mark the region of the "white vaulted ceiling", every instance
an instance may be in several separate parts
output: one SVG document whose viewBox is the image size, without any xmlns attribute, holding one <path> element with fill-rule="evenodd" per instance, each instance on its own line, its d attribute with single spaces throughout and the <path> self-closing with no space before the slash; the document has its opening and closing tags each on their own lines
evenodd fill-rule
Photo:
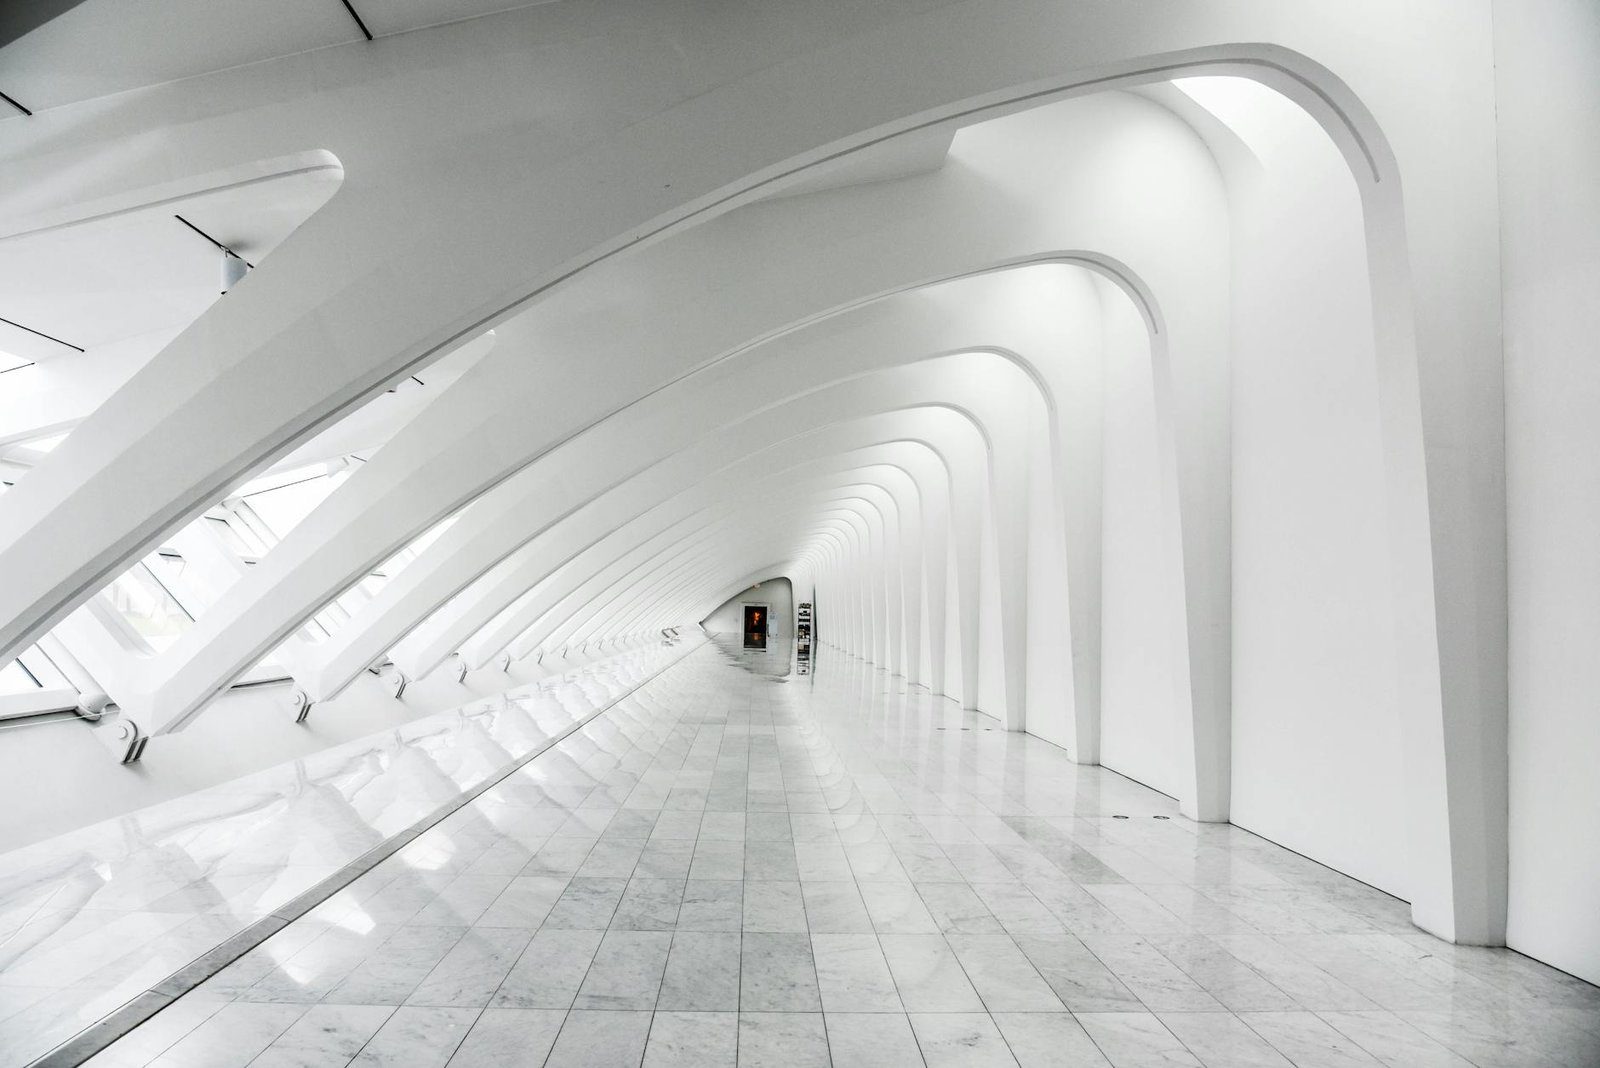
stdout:
<svg viewBox="0 0 1600 1068">
<path fill-rule="evenodd" d="M 1375 36 L 1368 12 L 1232 0 L 1178 19 L 1161 4 L 1079 5 L 1040 0 L 742 5 L 352 0 L 377 41 L 367 43 L 339 1 L 86 3 L 0 48 L 0 89 L 36 112 L 0 119 L 0 316 L 68 342 L 0 380 L 0 663 L 49 656 L 161 750 L 234 715 L 236 683 L 288 679 L 264 739 L 289 728 L 288 691 L 338 717 L 376 670 L 425 681 L 568 663 L 697 622 L 751 583 L 781 576 L 816 607 L 823 638 L 887 672 L 1170 792 L 1192 819 L 1246 818 L 1291 845 L 1412 900 L 1419 923 L 1453 937 L 1492 942 L 1504 917 L 1504 760 L 1460 741 L 1505 724 L 1491 686 L 1447 685 L 1452 666 L 1489 664 L 1504 641 L 1504 605 L 1480 588 L 1506 509 L 1494 451 L 1459 447 L 1480 412 L 1499 409 L 1493 101 L 1449 76 L 1480 61 L 1482 37 L 1432 34 L 1449 3 L 1383 13 L 1397 32 Z M 1318 754 L 1391 753 L 1362 791 L 1321 770 Z M 220 253 L 173 217 L 179 214 L 258 265 L 225 297 L 216 293 Z M 1310 797 L 1302 809 L 1260 770 L 1272 758 Z"/>
<path fill-rule="evenodd" d="M 262 261 L 335 192 L 341 175 L 331 161 L 320 166 L 298 167 L 196 191 L 61 220 L 44 227 L 0 235 L 0 316 L 88 350 L 163 328 L 184 326 L 196 319 L 218 296 L 219 254 L 215 246 L 179 220 L 180 216 L 252 262 Z"/>
<path fill-rule="evenodd" d="M 21 37 L 0 46 L 0 91 L 35 111 L 282 57 L 365 41 L 360 26 L 341 0 L 132 0 L 83 0 Z M 554 3 L 550 0 L 519 3 L 507 0 L 351 0 L 368 31 L 377 39 L 508 10 Z"/>
</svg>

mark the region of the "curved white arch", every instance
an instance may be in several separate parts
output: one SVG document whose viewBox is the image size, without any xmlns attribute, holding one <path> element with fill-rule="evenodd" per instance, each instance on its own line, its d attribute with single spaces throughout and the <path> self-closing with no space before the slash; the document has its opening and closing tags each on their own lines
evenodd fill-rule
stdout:
<svg viewBox="0 0 1600 1068">
<path fill-rule="evenodd" d="M 1401 680 L 1417 780 L 1418 920 L 1455 937 L 1495 940 L 1495 819 L 1504 779 L 1475 738 L 1503 728 L 1504 502 L 1498 441 L 1462 449 L 1475 412 L 1495 409 L 1499 392 L 1491 281 L 1454 270 L 1493 248 L 1492 117 L 1432 114 L 1414 87 L 1474 47 L 1426 33 L 1425 13 L 1398 12 L 1396 42 L 1374 41 L 1356 15 L 1320 10 L 1263 15 L 1231 4 L 1210 19 L 1153 29 L 1137 16 L 1155 9 L 1098 10 L 1007 0 L 974 19 L 971 5 L 907 15 L 891 29 L 848 21 L 794 31 L 807 60 L 733 65 L 695 30 L 700 12 L 662 14 L 686 39 L 685 83 L 666 89 L 621 76 L 610 89 L 618 103 L 579 145 L 559 142 L 523 95 L 468 60 L 494 34 L 541 25 L 539 13 L 510 13 L 397 43 L 386 62 L 359 56 L 337 74 L 302 56 L 135 93 L 102 109 L 43 117 L 20 134 L 18 175 L 29 199 L 4 204 L 5 217 L 32 225 L 63 201 L 222 166 L 323 143 L 345 164 L 348 185 L 318 222 L 163 351 L 9 495 L 0 528 L 0 643 L 8 651 L 35 637 L 167 529 L 412 365 L 542 290 L 542 300 L 506 324 L 504 352 L 424 414 L 206 616 L 203 660 L 161 667 L 185 714 L 236 667 L 420 530 L 558 444 L 729 350 L 896 283 L 914 283 L 966 256 L 961 228 L 908 245 L 901 263 L 848 270 L 867 238 L 820 226 L 806 249 L 812 304 L 750 301 L 721 329 L 640 301 L 640 320 L 603 324 L 604 336 L 573 346 L 585 293 L 677 263 L 697 267 L 740 230 L 762 237 L 822 221 L 838 196 L 726 213 L 854 150 L 913 130 L 1098 90 L 1088 117 L 1133 105 L 1104 89 L 1185 71 L 1238 71 L 1297 98 L 1345 154 L 1366 210 L 1400 644 L 1414 666 Z M 1198 730 L 1189 764 L 1219 771 L 1197 785 L 1190 816 L 1226 815 L 1229 587 L 1226 390 L 1191 368 L 1227 366 L 1227 332 L 1198 309 L 1227 307 L 1225 253 L 1180 264 L 1135 240 L 1136 212 L 1104 213 L 1123 241 L 1086 232 L 977 235 L 973 265 L 1055 248 L 1085 248 L 1126 263 L 1162 300 L 1167 435 L 1188 625 L 1188 686 Z M 399 138 L 394 132 L 442 68 L 485 98 L 509 101 L 497 121 Z M 561 56 L 533 77 L 560 98 L 615 72 Z M 186 113 L 156 156 L 91 167 L 107 140 L 157 136 Z M 469 210 L 444 197 L 463 179 L 457 148 L 483 156 Z M 1003 583 L 1015 588 L 1023 536 L 997 527 Z M 525 369 L 539 354 L 571 366 L 544 382 L 560 399 L 540 398 Z M 315 71 L 339 89 L 314 103 L 293 89 Z M 86 176 L 58 190 L 32 180 L 54 168 Z M 535 434 L 495 433 L 496 423 L 518 415 L 539 425 Z M 970 173 L 924 183 L 970 196 Z M 915 58 L 930 46 L 951 60 L 935 72 Z M 591 189 L 594 173 L 617 176 L 602 195 Z M 485 262 L 468 266 L 447 251 L 467 248 Z M 1068 547 L 1068 571 L 1079 574 L 1084 554 Z M 649 348 L 646 322 L 666 340 Z"/>
</svg>

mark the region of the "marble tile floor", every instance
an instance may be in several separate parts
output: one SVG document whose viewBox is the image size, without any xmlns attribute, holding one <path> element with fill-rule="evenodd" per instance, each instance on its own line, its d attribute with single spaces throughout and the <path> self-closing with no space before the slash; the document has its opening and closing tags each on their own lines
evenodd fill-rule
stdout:
<svg viewBox="0 0 1600 1068">
<path fill-rule="evenodd" d="M 1076 766 L 1048 742 L 1009 733 L 824 647 L 810 676 L 787 675 L 787 648 L 756 654 L 706 645 L 617 704 L 612 711 L 489 790 L 90 1061 L 94 1066 L 517 1065 L 925 1065 L 1302 1066 L 1591 1066 L 1600 1064 L 1600 990 L 1510 951 L 1449 946 L 1411 927 L 1406 904 L 1232 826 L 1193 824 L 1176 816 L 1173 801 L 1104 769 Z"/>
<path fill-rule="evenodd" d="M 380 857 L 421 820 L 457 803 L 685 653 L 687 647 L 651 646 L 633 650 L 373 736 L 0 856 L 0 1065 L 26 1064 L 99 1021 L 223 944 L 281 924 L 304 895 L 314 897 Z M 597 720 L 591 727 L 604 736 L 616 728 Z"/>
</svg>

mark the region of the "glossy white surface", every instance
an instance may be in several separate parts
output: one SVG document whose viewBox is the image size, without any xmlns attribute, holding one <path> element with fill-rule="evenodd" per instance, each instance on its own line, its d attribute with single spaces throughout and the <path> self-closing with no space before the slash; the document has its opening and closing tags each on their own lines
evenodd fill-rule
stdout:
<svg viewBox="0 0 1600 1068">
<path fill-rule="evenodd" d="M 438 809 L 626 692 L 684 651 L 683 647 L 647 647 L 297 761 L 0 856 L 0 1063 L 25 1063 L 67 1039 Z"/>
<path fill-rule="evenodd" d="M 786 648 L 750 655 L 720 644 L 701 648 L 105 1051 L 94 1065 L 481 1064 L 1082 1065 L 1593 1065 L 1600 1056 L 1600 990 L 1505 950 L 1450 946 L 1412 927 L 1406 904 L 1231 826 L 1194 824 L 1176 815 L 1173 801 L 1101 768 L 1073 766 L 1059 749 L 928 697 L 825 647 L 811 675 L 789 675 Z"/>
</svg>

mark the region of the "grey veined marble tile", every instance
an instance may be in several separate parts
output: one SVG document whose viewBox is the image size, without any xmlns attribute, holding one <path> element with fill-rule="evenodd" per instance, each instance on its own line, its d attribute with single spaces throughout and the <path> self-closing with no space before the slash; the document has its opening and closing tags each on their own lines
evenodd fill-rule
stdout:
<svg viewBox="0 0 1600 1068">
<path fill-rule="evenodd" d="M 654 1015 L 644 1056 L 644 1068 L 735 1068 L 738 1062 L 739 1014 L 735 1011 L 713 1012 L 664 1011 L 659 1009 Z"/>
<path fill-rule="evenodd" d="M 332 828 L 271 806 L 246 820 L 131 816 L 160 846 L 118 861 L 125 834 L 78 844 L 98 868 L 81 887 L 25 867 L 22 883 L 63 903 L 0 901 L 0 934 L 13 949 L 0 973 L 0 1046 L 23 1061 L 52 1046 L 232 936 L 238 919 L 274 913 L 288 925 L 95 1057 L 95 1068 L 220 1065 L 652 1065 L 1049 1065 L 1456 1068 L 1507 1064 L 1583 1068 L 1600 1062 L 1600 994 L 1511 952 L 1449 947 L 1411 928 L 1404 905 L 1236 828 L 1185 823 L 1167 798 L 1028 737 L 981 730 L 988 722 L 847 662 L 781 683 L 748 660 L 706 649 L 636 692 L 473 800 L 445 781 L 401 782 L 381 815 Z M 521 746 L 558 732 L 629 685 L 599 672 L 571 675 L 514 702 Z M 234 842 L 260 855 L 296 850 L 295 864 L 229 867 Z M 334 871 L 331 897 L 290 918 L 288 900 Z M 482 761 L 445 747 L 435 767 L 468 773 Z M 396 851 L 374 864 L 346 865 L 396 831 Z M 417 814 L 458 805 L 432 829 L 412 831 Z M 319 756 L 307 774 L 342 766 Z"/>
<path fill-rule="evenodd" d="M 406 999 L 407 1004 L 463 1007 L 486 1006 L 535 933 L 528 929 L 490 927 L 466 931 Z"/>
<path fill-rule="evenodd" d="M 244 1065 L 270 1047 L 308 1011 L 306 1006 L 263 1003 L 258 1004 L 236 1003 L 225 1006 L 187 1034 L 152 1062 L 169 1066 L 209 1066 L 221 1068 L 231 1065 Z"/>
<path fill-rule="evenodd" d="M 574 877 L 564 888 L 543 921 L 545 927 L 555 929 L 605 930 L 609 926 L 627 886 L 627 880 L 622 878 L 602 878 Z"/>
<path fill-rule="evenodd" d="M 704 1012 L 738 1010 L 740 1001 L 741 935 L 736 932 L 711 932 L 679 931 L 673 937 L 657 1005 L 658 1010 L 672 1010 Z"/>
<path fill-rule="evenodd" d="M 902 1012 L 903 1008 L 894 981 L 875 934 L 827 934 L 811 934 L 812 950 L 823 1007 L 826 1012 Z"/>
<path fill-rule="evenodd" d="M 1020 1068 L 1053 1068 L 1058 1065 L 1071 1065 L 1077 1068 L 1107 1068 L 1110 1064 L 1074 1017 L 1070 1013 L 1029 1012 L 1025 1013 L 994 1013 L 993 1017 Z"/>
<path fill-rule="evenodd" d="M 955 953 L 940 934 L 926 935 L 881 935 L 879 941 L 906 1012 L 913 1013 L 955 1013 L 984 1011 L 984 1006 Z"/>
<path fill-rule="evenodd" d="M 747 1012 L 740 1012 L 738 1051 L 738 1064 L 743 1068 L 827 1068 L 830 1064 L 827 1034 L 823 1014 L 819 1012 Z"/>
<path fill-rule="evenodd" d="M 677 921 L 677 929 L 683 931 L 740 931 L 742 927 L 742 916 L 744 888 L 741 880 L 704 880 L 690 879 L 686 882 Z"/>
<path fill-rule="evenodd" d="M 650 931 L 672 931 L 676 925 L 684 890 L 684 880 L 634 877 L 629 883 L 611 920 L 610 926 L 614 929 Z"/>
<path fill-rule="evenodd" d="M 804 933 L 808 931 L 807 918 L 800 885 L 797 881 L 782 881 L 749 879 L 744 882 L 743 929 L 748 932 L 779 933 Z"/>
<path fill-rule="evenodd" d="M 562 1010 L 488 1008 L 481 1013 L 449 1062 L 450 1068 L 538 1068 L 544 1064 L 567 1015 Z"/>
<path fill-rule="evenodd" d="M 312 1068 L 319 1065 L 346 1063 L 355 1057 L 395 1011 L 391 1006 L 326 1004 L 313 1006 L 271 1044 L 264 1052 L 249 1063 L 264 1068 Z"/>
<path fill-rule="evenodd" d="M 741 959 L 741 1011 L 758 1012 L 819 1012 L 822 1007 L 809 938 L 806 934 L 772 933 L 748 933 L 743 936 Z"/>
<path fill-rule="evenodd" d="M 670 932 L 611 930 L 605 934 L 579 990 L 574 1005 L 574 1009 L 618 1009 L 641 1010 L 654 1009 L 672 940 Z"/>
<path fill-rule="evenodd" d="M 567 1017 L 546 1063 L 547 1068 L 598 1068 L 602 1066 L 639 1064 L 643 1058 L 651 1025 L 652 1013 L 648 1011 L 598 1011 L 574 1010 Z"/>
<path fill-rule="evenodd" d="M 603 937 L 603 931 L 565 930 L 546 928 L 536 934 L 500 985 L 491 1002 L 496 1007 L 566 1010 L 570 1008 Z"/>
<path fill-rule="evenodd" d="M 833 1068 L 921 1068 L 924 1061 L 908 1017 L 902 1013 L 848 1012 L 828 1012 L 826 1016 L 826 1026 Z"/>
<path fill-rule="evenodd" d="M 911 1014 L 910 1020 L 928 1068 L 1015 1068 L 1016 1062 L 993 1019 L 987 1013 L 941 1013 L 937 1014 Z"/>
<path fill-rule="evenodd" d="M 802 881 L 803 903 L 809 931 L 813 933 L 872 933 L 874 929 L 859 891 L 853 880 L 837 881 Z"/>
<path fill-rule="evenodd" d="M 1065 1007 L 1038 971 L 1008 935 L 949 935 L 946 939 L 990 1012 L 1019 1011 L 1062 1011 Z"/>
<path fill-rule="evenodd" d="M 479 1015 L 477 1009 L 416 1007 L 403 1006 L 395 1010 L 351 1064 L 360 1068 L 433 1068 L 447 1064 Z"/>
<path fill-rule="evenodd" d="M 1202 1064 L 1174 1034 L 1152 1013 L 1094 1013 L 1078 1014 L 1078 1021 L 1103 1053 L 1118 1068 L 1164 1068 L 1175 1065 L 1187 1068 L 1203 1068 Z"/>
</svg>

